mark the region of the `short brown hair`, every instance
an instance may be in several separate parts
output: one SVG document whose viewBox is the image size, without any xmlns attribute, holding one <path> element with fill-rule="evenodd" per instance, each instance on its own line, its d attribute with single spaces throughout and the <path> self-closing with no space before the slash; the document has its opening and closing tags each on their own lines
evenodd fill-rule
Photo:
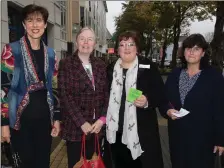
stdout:
<svg viewBox="0 0 224 168">
<path fill-rule="evenodd" d="M 209 46 L 204 37 L 202 34 L 196 33 L 198 34 L 192 34 L 183 41 L 182 46 L 181 60 L 182 62 L 182 68 L 187 68 L 187 62 L 185 58 L 185 49 L 188 48 L 193 48 L 195 45 L 201 48 L 202 48 L 203 52 L 205 52 L 204 56 L 201 58 L 200 63 L 200 68 L 199 66 L 200 70 L 201 70 L 205 69 L 209 67 L 209 56 L 207 52 Z"/>
<path fill-rule="evenodd" d="M 130 38 L 134 40 L 132 41 L 134 41 L 137 48 L 138 53 L 139 52 L 140 42 L 140 40 L 137 32 L 133 31 L 126 31 L 122 33 L 121 33 L 118 38 L 118 43 L 119 43 L 124 40 L 125 41 L 129 39 Z"/>
<path fill-rule="evenodd" d="M 36 13 L 41 14 L 43 18 L 45 23 L 47 22 L 49 14 L 48 10 L 44 7 L 33 4 L 32 4 L 25 6 L 22 11 L 22 21 L 24 22 L 30 14 L 34 14 Z"/>
</svg>

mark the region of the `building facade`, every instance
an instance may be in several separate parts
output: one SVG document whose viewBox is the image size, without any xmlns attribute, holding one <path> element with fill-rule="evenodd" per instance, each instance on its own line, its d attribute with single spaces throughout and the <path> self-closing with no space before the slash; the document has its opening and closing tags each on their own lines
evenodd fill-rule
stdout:
<svg viewBox="0 0 224 168">
<path fill-rule="evenodd" d="M 1 30 L 2 34 L 1 39 L 1 51 L 5 44 L 18 40 L 24 35 L 24 29 L 22 25 L 21 16 L 21 11 L 23 7 L 30 4 L 43 5 L 48 9 L 49 13 L 49 18 L 47 24 L 47 28 L 44 34 L 43 39 L 48 46 L 54 48 L 59 59 L 65 57 L 70 48 L 74 51 L 76 48 L 75 44 L 76 40 L 75 38 L 77 33 L 82 27 L 86 26 L 90 26 L 95 31 L 97 40 L 95 55 L 99 57 L 106 55 L 107 47 L 107 37 L 106 18 L 106 14 L 108 11 L 106 1 L 79 1 L 67 0 L 63 1 L 45 0 L 20 0 L 16 1 L 1 1 Z"/>
<path fill-rule="evenodd" d="M 73 1 L 72 4 L 72 11 L 73 31 L 73 41 L 75 44 L 76 38 L 75 40 L 76 34 L 81 27 L 90 26 L 95 32 L 97 40 L 96 51 L 95 55 L 99 57 L 106 55 L 107 47 L 107 37 L 106 18 L 106 14 L 108 11 L 106 1 Z M 75 45 L 74 48 L 76 49 Z"/>
<path fill-rule="evenodd" d="M 43 3 L 45 8 L 47 8 L 49 12 L 49 16 L 47 24 L 47 28 L 43 36 L 43 39 L 46 44 L 50 47 L 54 48 L 58 57 L 61 58 L 65 56 L 65 52 L 67 51 L 67 30 L 66 26 L 67 10 L 66 2 L 64 1 L 42 0 L 37 0 L 33 1 L 29 0 L 21 0 L 17 1 L 1 1 L 1 52 L 5 44 L 19 40 L 24 34 L 24 29 L 22 25 L 21 15 L 21 11 L 24 6 L 31 4 L 42 5 Z"/>
</svg>

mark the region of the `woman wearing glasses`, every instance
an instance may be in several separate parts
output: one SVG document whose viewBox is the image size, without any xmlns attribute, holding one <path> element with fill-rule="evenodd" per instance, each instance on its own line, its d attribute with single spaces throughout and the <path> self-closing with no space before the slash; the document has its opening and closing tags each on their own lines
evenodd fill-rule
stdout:
<svg viewBox="0 0 224 168">
<path fill-rule="evenodd" d="M 182 67 L 174 70 L 169 76 L 166 83 L 166 90 L 169 103 L 164 111 L 164 116 L 168 117 L 169 138 L 172 166 L 174 168 L 212 168 L 214 164 L 214 156 L 213 152 L 217 152 L 221 155 L 224 150 L 224 80 L 222 74 L 209 66 L 208 62 L 209 60 L 206 51 L 208 45 L 204 38 L 201 34 L 193 34 L 184 40 L 182 47 L 182 58 L 183 62 Z M 183 111 L 189 113 L 183 117 L 177 116 L 178 112 Z"/>
<path fill-rule="evenodd" d="M 108 67 L 108 75 L 110 87 L 111 88 L 110 93 L 109 105 L 107 113 L 107 127 L 106 134 L 108 142 L 111 144 L 112 157 L 116 168 L 147 168 L 151 167 L 156 168 L 163 168 L 163 162 L 157 120 L 157 116 L 155 108 L 165 103 L 165 88 L 161 77 L 155 65 L 146 58 L 141 57 L 136 55 L 139 51 L 139 45 L 140 43 L 139 38 L 135 32 L 128 31 L 121 34 L 118 39 L 119 43 L 118 54 L 119 52 L 120 58 Z M 129 99 L 128 95 L 131 88 L 142 91 L 142 95 L 135 97 L 133 102 Z"/>
<path fill-rule="evenodd" d="M 83 27 L 78 33 L 76 37 L 76 41 L 77 49 L 73 55 L 69 56 L 64 59 L 60 61 L 58 79 L 59 93 L 59 97 L 61 105 L 62 117 L 63 124 L 62 131 L 62 138 L 66 140 L 67 146 L 68 163 L 68 167 L 71 168 L 80 160 L 81 138 L 83 134 L 87 135 L 86 148 L 86 153 L 87 159 L 91 159 L 94 151 L 94 134 L 102 135 L 102 128 L 106 121 L 106 112 L 108 104 L 108 87 L 106 75 L 106 64 L 100 59 L 94 56 L 94 51 L 96 44 L 96 37 L 94 31 L 88 27 Z"/>
</svg>

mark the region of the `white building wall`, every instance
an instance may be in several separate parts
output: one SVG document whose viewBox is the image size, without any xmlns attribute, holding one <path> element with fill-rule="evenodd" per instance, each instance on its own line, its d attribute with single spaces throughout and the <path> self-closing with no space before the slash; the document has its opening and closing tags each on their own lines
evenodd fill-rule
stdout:
<svg viewBox="0 0 224 168">
<path fill-rule="evenodd" d="M 54 48 L 56 51 L 58 57 L 61 58 L 61 51 L 63 50 L 67 50 L 67 42 L 61 39 L 60 36 L 61 32 L 60 31 L 61 13 L 60 9 L 56 6 L 54 1 L 38 0 L 30 1 L 32 0 L 21 0 L 17 1 L 13 1 L 11 2 L 21 7 L 23 7 L 27 5 L 35 3 L 37 5 L 43 5 L 47 8 L 49 12 L 48 27 L 47 26 L 48 32 L 47 31 L 48 37 L 48 46 Z M 9 37 L 8 18 L 8 10 L 7 1 L 1 1 L 1 15 L 2 13 L 1 22 L 1 52 L 3 47 L 3 46 L 8 43 L 9 43 Z"/>
<path fill-rule="evenodd" d="M 1 52 L 5 44 L 7 44 L 9 41 L 9 34 L 7 33 L 8 31 L 8 12 L 7 5 L 7 1 L 1 1 L 0 5 L 1 3 Z"/>
</svg>

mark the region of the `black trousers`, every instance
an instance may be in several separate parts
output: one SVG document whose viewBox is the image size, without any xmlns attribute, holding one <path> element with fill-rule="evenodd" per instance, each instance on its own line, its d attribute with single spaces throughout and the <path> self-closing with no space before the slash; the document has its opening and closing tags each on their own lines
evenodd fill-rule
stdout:
<svg viewBox="0 0 224 168">
<path fill-rule="evenodd" d="M 130 150 L 128 149 L 126 145 L 123 144 L 121 140 L 122 140 L 122 134 L 118 133 L 117 132 L 116 138 L 116 142 L 113 144 L 111 144 L 111 148 L 112 156 L 114 163 L 115 168 L 140 168 L 142 167 L 141 163 L 140 158 L 138 158 L 135 160 L 132 158 Z"/>
<path fill-rule="evenodd" d="M 49 168 L 50 166 L 50 155 L 52 138 L 50 134 L 51 132 L 51 123 L 49 118 L 39 119 L 27 119 L 22 117 L 24 116 L 21 116 L 21 127 L 19 131 L 17 131 L 13 129 L 11 131 L 11 141 L 14 148 L 18 153 L 21 159 L 22 163 L 21 168 Z"/>
<path fill-rule="evenodd" d="M 67 149 L 68 164 L 68 168 L 73 168 L 74 165 L 80 160 L 81 152 L 81 145 L 82 145 L 80 141 L 66 141 Z M 90 139 L 86 140 L 86 151 L 85 149 L 86 154 L 86 158 L 89 160 L 91 159 L 93 154 L 95 150 L 95 143 L 94 134 L 88 134 L 89 138 Z M 99 139 L 100 147 L 102 141 L 103 140 Z M 101 146 L 100 149 L 101 151 Z"/>
</svg>

